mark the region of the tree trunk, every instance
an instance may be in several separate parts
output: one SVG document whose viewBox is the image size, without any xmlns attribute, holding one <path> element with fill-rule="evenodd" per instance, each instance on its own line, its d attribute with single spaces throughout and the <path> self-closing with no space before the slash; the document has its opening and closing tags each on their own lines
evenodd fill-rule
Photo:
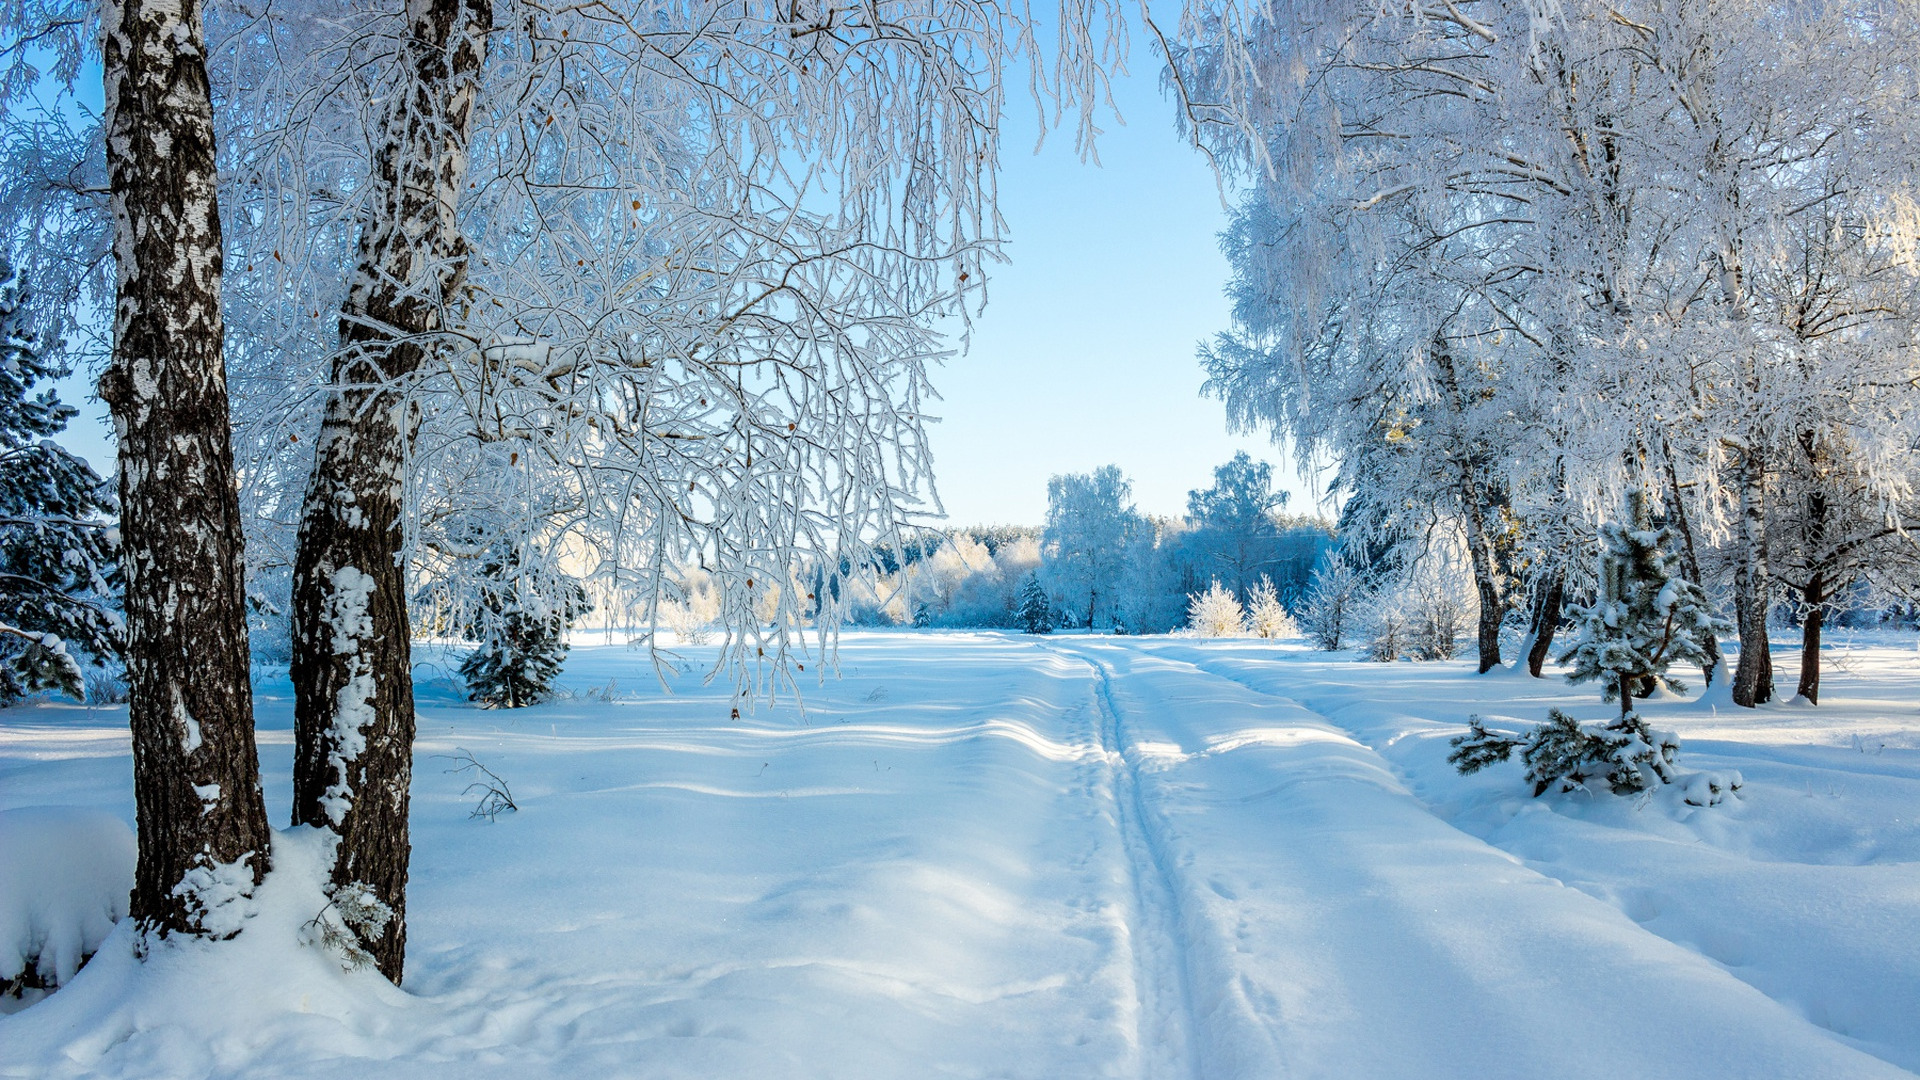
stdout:
<svg viewBox="0 0 1920 1080">
<path fill-rule="evenodd" d="M 1490 551 L 1490 541 L 1484 521 L 1484 509 L 1480 504 L 1480 490 L 1469 464 L 1462 462 L 1462 497 L 1471 565 L 1479 604 L 1477 645 L 1479 673 L 1485 673 L 1501 663 L 1499 636 L 1505 613 L 1505 602 Z"/>
<path fill-rule="evenodd" d="M 408 819 L 414 716 L 402 538 L 403 471 L 412 429 L 404 388 L 428 357 L 429 343 L 443 329 L 442 306 L 460 289 L 465 251 L 454 216 L 467 165 L 472 112 L 492 14 L 487 0 L 408 0 L 409 33 L 399 65 L 402 79 L 389 100 L 371 179 L 370 213 L 359 242 L 357 268 L 340 320 L 341 343 L 305 503 L 294 576 L 295 820 L 338 833 L 333 886 L 377 899 L 391 915 L 351 926 L 384 975 L 399 984 L 403 973 L 409 842 Z"/>
<path fill-rule="evenodd" d="M 1530 643 L 1526 654 L 1529 673 L 1536 678 L 1542 677 L 1543 666 L 1551 650 L 1551 644 L 1561 620 L 1561 612 L 1564 599 L 1565 569 L 1555 569 L 1550 574 L 1536 599 L 1530 622 L 1529 637 Z"/>
<path fill-rule="evenodd" d="M 1824 620 L 1825 578 L 1821 572 L 1815 570 L 1810 576 L 1806 587 L 1803 591 L 1803 601 L 1807 608 L 1803 620 L 1803 637 L 1801 663 L 1797 694 L 1811 704 L 1818 704 L 1820 676 L 1820 656 L 1821 638 Z"/>
<path fill-rule="evenodd" d="M 118 290 L 112 365 L 100 381 L 118 432 L 129 698 L 139 850 L 130 915 L 157 933 L 232 935 L 242 926 L 233 900 L 259 883 L 269 867 L 270 833 L 260 787 L 251 702 L 240 519 L 231 452 L 220 299 L 223 250 L 217 210 L 213 125 L 199 0 L 128 0 L 102 8 L 106 123 Z"/>
<path fill-rule="evenodd" d="M 1770 575 L 1765 538 L 1765 467 L 1758 449 L 1750 445 L 1742 453 L 1739 469 L 1739 520 L 1736 541 L 1735 595 L 1736 623 L 1741 648 L 1731 693 L 1735 704 L 1750 707 L 1773 700 L 1772 666 L 1767 631 L 1767 589 Z"/>
<path fill-rule="evenodd" d="M 1475 467 L 1472 447 L 1463 442 L 1454 449 L 1459 475 L 1459 496 L 1467 537 L 1467 546 L 1479 604 L 1477 645 L 1479 673 L 1485 673 L 1501 663 L 1499 632 L 1506 613 L 1506 600 L 1492 551 L 1493 539 L 1486 523 L 1485 491 Z M 1457 424 L 1465 416 L 1466 407 L 1449 349 L 1444 338 L 1435 334 L 1431 355 L 1443 382 L 1444 398 Z"/>
</svg>

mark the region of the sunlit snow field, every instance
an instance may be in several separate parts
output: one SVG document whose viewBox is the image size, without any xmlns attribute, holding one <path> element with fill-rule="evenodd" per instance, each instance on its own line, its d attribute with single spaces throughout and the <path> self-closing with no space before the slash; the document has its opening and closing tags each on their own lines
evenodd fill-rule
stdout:
<svg viewBox="0 0 1920 1080">
<path fill-rule="evenodd" d="M 1381 665 L 1269 642 L 963 633 L 853 633 L 842 641 L 838 678 L 804 683 L 805 700 L 732 717 L 726 688 L 700 684 L 711 651 L 692 648 L 669 696 L 641 654 L 584 636 L 567 663 L 562 700 L 514 713 L 464 703 L 444 653 L 422 652 L 406 993 L 296 941 L 313 894 L 310 837 L 287 836 L 250 930 L 220 948 L 166 948 L 136 971 L 118 937 L 66 989 L 0 1022 L 0 1076 L 132 1077 L 1874 1077 L 1920 1071 L 1920 655 L 1913 635 L 1842 639 L 1830 653 L 1823 705 L 1737 710 L 1666 698 L 1642 711 L 1683 738 L 1681 766 L 1743 772 L 1740 799 L 1702 810 L 1665 791 L 1644 798 L 1528 795 L 1517 761 L 1462 779 L 1444 759 L 1470 712 L 1533 723 L 1555 704 L 1594 719 L 1611 711 L 1591 689 L 1504 673 L 1476 677 L 1469 662 Z M 45 704 L 0 712 L 0 810 L 52 804 L 103 808 L 132 822 L 125 709 Z M 291 693 L 283 677 L 259 686 L 260 742 L 269 809 L 283 822 L 289 798 Z M 519 811 L 477 820 L 462 751 L 506 779 Z M 1796 652 L 1777 645 L 1777 679 L 1790 691 Z"/>
</svg>

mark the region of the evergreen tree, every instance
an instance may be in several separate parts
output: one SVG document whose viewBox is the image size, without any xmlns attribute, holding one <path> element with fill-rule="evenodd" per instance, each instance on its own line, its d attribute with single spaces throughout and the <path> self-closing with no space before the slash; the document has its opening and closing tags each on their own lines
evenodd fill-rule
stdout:
<svg viewBox="0 0 1920 1080">
<path fill-rule="evenodd" d="M 1029 574 L 1019 593 L 1016 619 L 1023 632 L 1030 634 L 1048 634 L 1053 628 L 1053 622 L 1051 604 L 1045 589 L 1039 582 L 1037 571 Z"/>
<path fill-rule="evenodd" d="M 470 699 L 491 707 L 519 709 L 545 699 L 569 649 L 564 636 L 573 621 L 593 610 L 584 590 L 573 578 L 550 568 L 525 565 L 520 544 L 500 540 L 490 547 L 480 568 L 479 606 L 468 632 L 479 644 L 457 670 L 468 686 Z"/>
<path fill-rule="evenodd" d="M 1676 660 L 1699 664 L 1707 656 L 1703 642 L 1728 626 L 1713 616 L 1699 587 L 1680 576 L 1680 555 L 1671 548 L 1671 529 L 1651 527 L 1643 491 L 1632 487 L 1625 494 L 1623 520 L 1601 525 L 1597 593 L 1591 604 L 1573 607 L 1573 619 L 1579 634 L 1573 647 L 1560 660 L 1573 666 L 1567 677 L 1574 682 L 1600 680 L 1605 700 L 1619 700 L 1623 719 L 1631 714 L 1633 697 L 1648 695 L 1659 681 L 1681 690 L 1685 686 L 1666 673 Z"/>
<path fill-rule="evenodd" d="M 1660 682 L 1683 688 L 1665 673 L 1673 661 L 1701 662 L 1707 654 L 1704 642 L 1729 627 L 1711 614 L 1699 588 L 1679 575 L 1680 554 L 1669 550 L 1670 530 L 1652 528 L 1642 491 L 1631 488 L 1625 494 L 1623 520 L 1601 526 L 1597 593 L 1592 603 L 1573 609 L 1579 636 L 1573 648 L 1560 659 L 1573 665 L 1568 677 L 1574 682 L 1600 680 L 1606 700 L 1620 700 L 1621 716 L 1608 722 L 1580 722 L 1560 710 L 1550 710 L 1548 722 L 1519 737 L 1489 730 L 1478 716 L 1471 719 L 1468 733 L 1453 740 L 1449 759 L 1462 774 L 1474 773 L 1521 750 L 1535 797 L 1552 790 L 1567 792 L 1603 783 L 1615 794 L 1630 794 L 1685 779 L 1684 800 L 1695 805 L 1714 805 L 1742 787 L 1739 773 L 1680 773 L 1675 764 L 1679 741 L 1673 733 L 1652 728 L 1631 708 L 1634 696 L 1644 697 Z"/>
<path fill-rule="evenodd" d="M 57 689 L 76 698 L 83 696 L 82 669 L 74 645 L 96 664 L 120 654 L 121 623 L 111 598 L 117 589 L 116 534 L 108 517 L 116 510 L 109 486 L 83 461 L 51 441 L 77 412 L 48 389 L 33 393 L 35 383 L 67 374 L 22 324 L 27 297 L 24 286 L 4 261 L 0 261 L 0 706 L 42 689 Z"/>
</svg>

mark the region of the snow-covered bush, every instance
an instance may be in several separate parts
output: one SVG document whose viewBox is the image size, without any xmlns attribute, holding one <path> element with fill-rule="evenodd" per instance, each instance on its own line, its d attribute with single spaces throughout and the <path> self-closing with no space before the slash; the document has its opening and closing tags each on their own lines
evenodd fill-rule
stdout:
<svg viewBox="0 0 1920 1080">
<path fill-rule="evenodd" d="M 1455 581 L 1430 578 L 1415 585 L 1411 600 L 1412 615 L 1408 641 L 1408 652 L 1415 660 L 1428 661 L 1452 659 L 1458 653 L 1458 643 L 1469 613 Z"/>
<path fill-rule="evenodd" d="M 1367 628 L 1367 641 L 1365 647 L 1369 659 L 1378 662 L 1392 662 L 1408 655 L 1413 636 L 1413 620 L 1409 599 L 1403 590 L 1390 588 L 1382 590 L 1369 598 L 1365 606 L 1364 624 Z"/>
<path fill-rule="evenodd" d="M 1359 573 L 1341 555 L 1335 554 L 1313 571 L 1304 604 L 1304 627 L 1308 635 L 1320 648 L 1329 651 L 1339 650 L 1352 637 L 1364 596 L 1364 587 Z"/>
<path fill-rule="evenodd" d="M 1280 602 L 1271 580 L 1264 574 L 1250 592 L 1246 615 L 1247 628 L 1254 636 L 1265 639 L 1293 638 L 1300 635 L 1300 629 L 1293 617 Z"/>
<path fill-rule="evenodd" d="M 1244 611 L 1237 598 L 1216 579 L 1205 592 L 1189 595 L 1188 631 L 1195 636 L 1212 638 L 1238 636 L 1246 632 Z"/>
<path fill-rule="evenodd" d="M 30 807 L 0 812 L 0 997 L 30 1001 L 67 982 L 103 942 L 115 923 L 126 916 L 136 857 L 136 838 L 124 822 L 109 813 L 66 807 Z"/>
</svg>

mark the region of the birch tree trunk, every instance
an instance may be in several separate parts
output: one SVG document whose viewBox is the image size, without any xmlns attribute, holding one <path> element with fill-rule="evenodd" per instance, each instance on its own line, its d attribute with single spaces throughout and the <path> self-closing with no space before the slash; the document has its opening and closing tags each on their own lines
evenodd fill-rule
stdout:
<svg viewBox="0 0 1920 1080">
<path fill-rule="evenodd" d="M 102 8 L 107 144 L 117 277 L 113 362 L 99 384 L 118 431 L 129 694 L 139 851 L 130 915 L 153 932 L 231 936 L 241 929 L 237 900 L 261 881 L 269 866 L 270 835 L 259 782 L 243 604 L 242 537 L 231 451 L 221 309 L 222 242 L 215 195 L 214 139 L 201 4 L 194 0 L 122 0 Z"/>
<path fill-rule="evenodd" d="M 1751 444 L 1742 451 L 1738 469 L 1739 517 L 1736 535 L 1735 595 L 1736 625 L 1741 646 L 1731 692 L 1734 703 L 1749 707 L 1772 700 L 1773 686 L 1771 658 L 1767 630 L 1767 588 L 1770 578 L 1765 532 L 1765 463 L 1759 449 Z"/>
<path fill-rule="evenodd" d="M 403 976 L 412 742 L 415 730 L 402 528 L 404 470 L 412 427 L 404 386 L 428 357 L 433 337 L 443 329 L 442 307 L 461 285 L 465 252 L 455 219 L 466 170 L 473 109 L 492 16 L 488 0 L 407 0 L 409 29 L 372 171 L 371 215 L 362 228 L 355 274 L 340 319 L 341 347 L 331 369 L 331 389 L 303 511 L 293 585 L 295 720 L 294 820 L 339 834 L 331 882 L 360 901 L 352 928 L 383 974 L 397 984 Z"/>
<path fill-rule="evenodd" d="M 1469 554 L 1479 605 L 1477 642 L 1478 652 L 1478 671 L 1483 674 L 1502 663 L 1499 635 L 1506 611 L 1506 602 L 1491 551 L 1492 540 L 1486 524 L 1481 491 L 1471 464 L 1463 460 L 1461 464 L 1462 485 L 1461 490 Z"/>
</svg>

